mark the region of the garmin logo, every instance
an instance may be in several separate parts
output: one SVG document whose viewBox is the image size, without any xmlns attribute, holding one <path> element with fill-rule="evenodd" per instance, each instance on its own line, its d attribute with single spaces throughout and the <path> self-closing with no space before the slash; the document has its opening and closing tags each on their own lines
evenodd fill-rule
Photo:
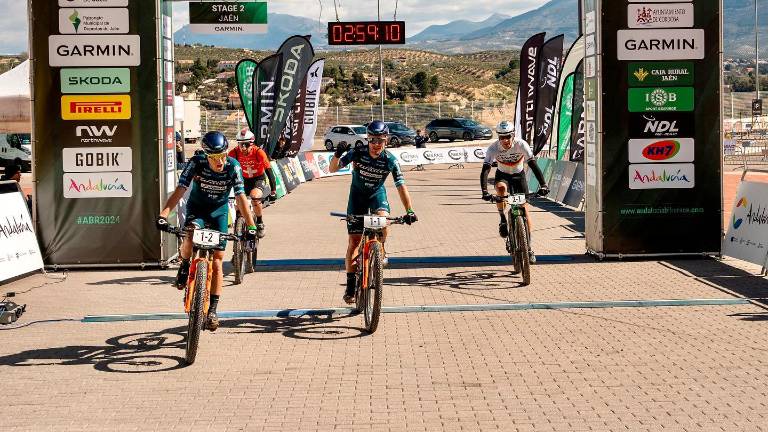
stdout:
<svg viewBox="0 0 768 432">
<path fill-rule="evenodd" d="M 651 30 L 618 30 L 617 35 L 617 60 L 671 60 L 700 59 L 704 58 L 705 41 L 703 29 L 655 29 Z"/>
<path fill-rule="evenodd" d="M 68 66 L 138 66 L 140 62 L 140 37 L 136 35 L 50 35 L 49 39 L 49 65 L 53 67 Z"/>
</svg>

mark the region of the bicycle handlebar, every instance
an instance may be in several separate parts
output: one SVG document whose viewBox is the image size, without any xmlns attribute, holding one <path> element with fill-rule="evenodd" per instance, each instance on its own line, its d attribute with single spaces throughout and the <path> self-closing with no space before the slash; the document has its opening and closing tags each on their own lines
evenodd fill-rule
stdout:
<svg viewBox="0 0 768 432">
<path fill-rule="evenodd" d="M 491 195 L 492 199 L 488 202 L 493 203 L 497 203 L 505 201 L 510 195 L 499 196 L 495 195 Z M 540 195 L 536 192 L 531 192 L 533 193 L 525 193 L 526 199 L 534 197 L 538 197 Z"/>
<path fill-rule="evenodd" d="M 184 237 L 187 233 L 186 229 L 174 226 L 169 225 L 167 232 L 171 234 L 175 235 L 180 238 Z M 226 240 L 239 241 L 243 240 L 239 235 L 219 232 L 222 239 Z"/>
<path fill-rule="evenodd" d="M 352 222 L 352 221 L 356 220 L 365 216 L 379 216 L 377 215 L 349 215 L 345 213 L 337 212 L 330 212 L 330 216 L 339 217 L 344 220 Z M 404 217 L 405 216 L 395 217 L 386 216 L 386 219 L 392 224 L 405 224 Z"/>
</svg>

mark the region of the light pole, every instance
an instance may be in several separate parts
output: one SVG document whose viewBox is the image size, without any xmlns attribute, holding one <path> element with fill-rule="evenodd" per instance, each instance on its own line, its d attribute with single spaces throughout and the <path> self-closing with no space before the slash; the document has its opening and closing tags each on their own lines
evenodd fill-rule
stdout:
<svg viewBox="0 0 768 432">
<path fill-rule="evenodd" d="M 759 46 L 758 29 L 757 0 L 754 0 L 755 26 L 755 69 L 756 91 L 756 99 L 760 100 L 760 92 L 759 69 Z"/>
<path fill-rule="evenodd" d="M 381 121 L 384 121 L 384 83 L 383 64 L 383 60 L 382 47 L 380 43 L 379 46 L 380 68 L 380 103 L 381 117 Z M 377 7 L 378 21 L 381 21 L 380 8 L 380 0 L 377 0 Z"/>
</svg>

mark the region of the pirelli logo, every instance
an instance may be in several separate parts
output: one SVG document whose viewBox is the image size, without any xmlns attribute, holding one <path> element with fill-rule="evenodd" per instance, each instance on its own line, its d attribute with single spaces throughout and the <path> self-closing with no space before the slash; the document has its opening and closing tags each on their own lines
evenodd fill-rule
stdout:
<svg viewBox="0 0 768 432">
<path fill-rule="evenodd" d="M 129 95 L 66 95 L 61 97 L 61 111 L 62 119 L 67 120 L 96 120 L 127 119 L 131 119 L 131 100 Z"/>
</svg>

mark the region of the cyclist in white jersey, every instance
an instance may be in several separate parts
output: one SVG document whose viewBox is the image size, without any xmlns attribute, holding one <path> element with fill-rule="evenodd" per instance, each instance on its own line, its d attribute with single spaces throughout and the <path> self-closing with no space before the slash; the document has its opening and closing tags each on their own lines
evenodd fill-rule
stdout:
<svg viewBox="0 0 768 432">
<path fill-rule="evenodd" d="M 525 163 L 529 166 L 538 180 L 540 186 L 537 193 L 542 196 L 549 194 L 549 189 L 541 171 L 537 164 L 532 151 L 528 143 L 522 139 L 514 138 L 514 125 L 506 120 L 499 123 L 496 129 L 499 139 L 488 147 L 481 172 L 481 182 L 482 198 L 487 201 L 491 201 L 492 195 L 487 192 L 487 179 L 493 162 L 497 162 L 497 168 L 494 182 L 497 196 L 504 196 L 516 193 L 528 193 L 528 187 L 525 175 Z M 501 237 L 507 237 L 509 233 L 506 218 L 504 212 L 504 202 L 498 202 L 497 206 L 500 216 L 499 233 Z M 528 234 L 530 246 L 530 216 L 526 203 L 525 208 Z M 535 262 L 535 256 L 532 250 L 529 250 L 531 262 Z"/>
</svg>

